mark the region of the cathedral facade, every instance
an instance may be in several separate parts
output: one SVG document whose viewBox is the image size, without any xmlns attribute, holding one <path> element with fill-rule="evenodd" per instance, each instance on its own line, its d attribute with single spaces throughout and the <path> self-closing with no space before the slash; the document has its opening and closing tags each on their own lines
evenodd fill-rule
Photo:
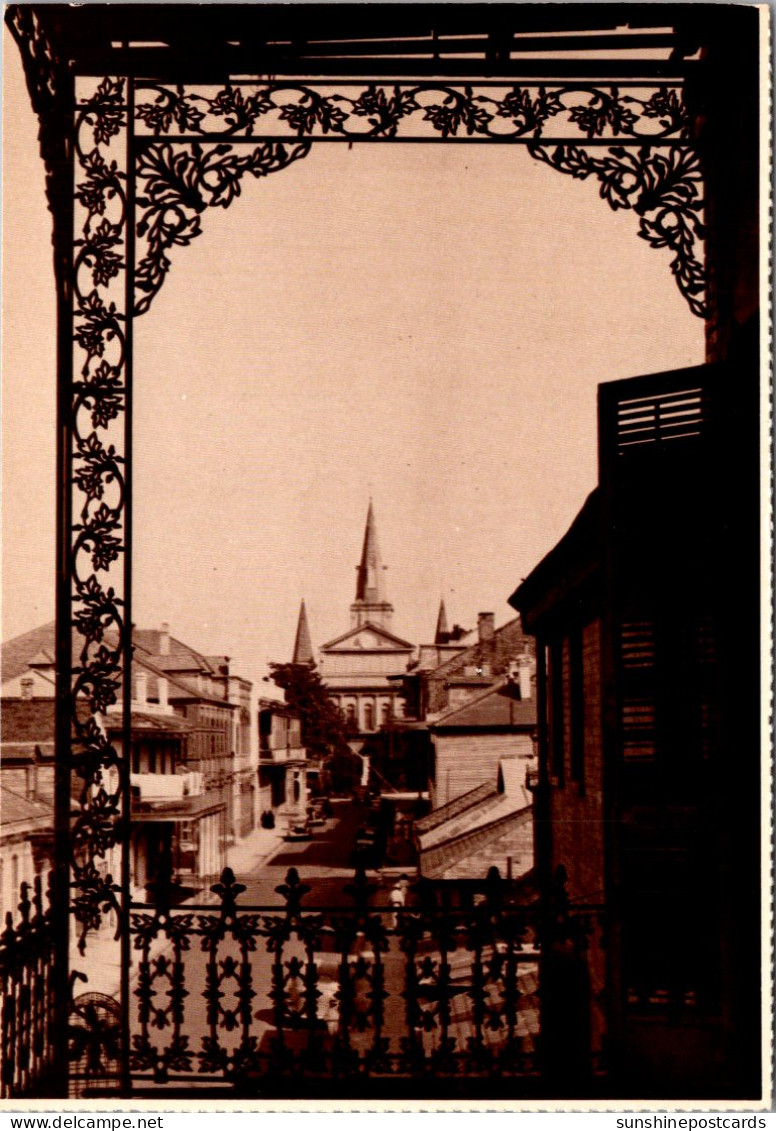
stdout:
<svg viewBox="0 0 776 1131">
<path fill-rule="evenodd" d="M 346 632 L 321 646 L 319 670 L 332 700 L 343 712 L 355 733 L 362 735 L 376 732 L 393 718 L 403 716 L 402 681 L 394 678 L 403 674 L 415 652 L 415 646 L 395 635 L 391 630 L 393 607 L 387 599 L 385 573 L 380 553 L 373 507 L 370 500 L 360 563 L 358 567 L 355 599 L 350 608 L 350 627 Z M 297 633 L 294 662 L 310 662 L 312 652 L 303 603 Z"/>
</svg>

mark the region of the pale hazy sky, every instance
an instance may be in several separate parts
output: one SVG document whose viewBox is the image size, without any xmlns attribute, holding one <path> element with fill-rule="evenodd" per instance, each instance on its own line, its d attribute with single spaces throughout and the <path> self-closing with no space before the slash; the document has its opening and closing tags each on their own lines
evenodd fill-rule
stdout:
<svg viewBox="0 0 776 1131">
<path fill-rule="evenodd" d="M 259 680 L 266 660 L 289 660 L 300 599 L 306 597 L 314 647 L 347 629 L 368 502 L 372 494 L 396 632 L 414 642 L 430 640 L 441 594 L 451 619 L 471 627 L 482 609 L 508 619 L 507 596 L 565 530 L 596 481 L 596 385 L 604 381 L 703 361 L 703 323 L 691 314 L 672 279 L 668 255 L 638 239 L 636 214 L 610 211 L 592 181 L 578 182 L 540 165 L 519 146 L 319 144 L 302 161 L 261 181 L 243 180 L 241 199 L 204 217 L 204 235 L 174 254 L 172 272 L 149 312 L 137 321 L 135 345 L 135 621 L 145 627 L 169 620 L 173 633 L 205 652 L 230 653 L 242 674 Z M 48 216 L 32 115 L 12 46 L 5 75 L 4 210 L 4 483 L 3 640 L 54 617 L 54 301 Z"/>
</svg>

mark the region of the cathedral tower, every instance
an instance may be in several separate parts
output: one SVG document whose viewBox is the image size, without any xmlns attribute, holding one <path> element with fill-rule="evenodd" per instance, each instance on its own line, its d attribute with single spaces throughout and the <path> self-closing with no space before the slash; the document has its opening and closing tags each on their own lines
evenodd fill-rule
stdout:
<svg viewBox="0 0 776 1131">
<path fill-rule="evenodd" d="M 375 732 L 403 713 L 400 676 L 405 672 L 415 650 L 412 644 L 394 635 L 390 628 L 394 608 L 387 599 L 383 565 L 379 548 L 373 507 L 370 499 L 360 564 L 357 568 L 356 597 L 350 607 L 351 625 L 347 632 L 321 646 L 319 650 L 320 673 L 330 699 L 346 715 L 352 734 L 351 747 L 359 749 L 365 735 Z"/>
<path fill-rule="evenodd" d="M 373 506 L 370 498 L 361 559 L 357 569 L 356 599 L 351 606 L 351 627 L 356 628 L 368 622 L 379 627 L 390 629 L 393 611 L 393 606 L 387 601 L 384 571 L 378 543 Z"/>
</svg>

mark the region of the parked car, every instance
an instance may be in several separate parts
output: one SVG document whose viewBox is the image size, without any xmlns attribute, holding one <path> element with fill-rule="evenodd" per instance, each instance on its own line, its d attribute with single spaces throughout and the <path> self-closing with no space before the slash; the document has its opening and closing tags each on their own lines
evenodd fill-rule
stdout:
<svg viewBox="0 0 776 1131">
<path fill-rule="evenodd" d="M 312 826 L 321 825 L 325 825 L 327 818 L 325 810 L 325 801 L 321 798 L 316 798 L 307 806 L 307 813 L 308 821 Z"/>
<path fill-rule="evenodd" d="M 293 841 L 308 840 L 312 838 L 313 834 L 312 824 L 307 817 L 296 819 L 289 819 L 287 830 L 284 836 L 284 840 Z"/>
</svg>

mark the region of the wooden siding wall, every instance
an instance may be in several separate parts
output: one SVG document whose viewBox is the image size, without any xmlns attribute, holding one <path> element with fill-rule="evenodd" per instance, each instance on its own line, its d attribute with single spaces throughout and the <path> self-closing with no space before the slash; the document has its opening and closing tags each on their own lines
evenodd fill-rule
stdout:
<svg viewBox="0 0 776 1131">
<path fill-rule="evenodd" d="M 535 763 L 527 761 L 534 753 L 533 743 L 529 735 L 509 733 L 497 734 L 468 734 L 458 735 L 433 735 L 436 768 L 434 788 L 433 807 L 438 807 L 485 782 L 496 786 L 499 762 L 501 758 L 518 754 L 526 757 L 526 768 Z"/>
</svg>

